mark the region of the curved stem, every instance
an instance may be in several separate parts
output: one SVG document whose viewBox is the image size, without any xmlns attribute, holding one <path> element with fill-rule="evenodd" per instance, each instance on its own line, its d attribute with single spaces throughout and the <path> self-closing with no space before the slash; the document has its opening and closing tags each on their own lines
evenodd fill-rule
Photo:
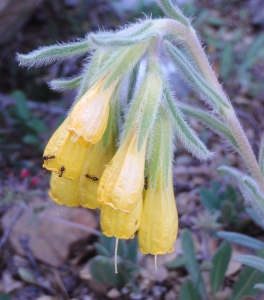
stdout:
<svg viewBox="0 0 264 300">
<path fill-rule="evenodd" d="M 204 77 L 217 92 L 223 97 L 227 99 L 226 95 L 217 79 L 217 78 L 209 63 L 198 39 L 193 28 L 187 28 L 179 24 L 179 22 L 165 19 L 164 22 L 168 22 L 162 26 L 170 26 L 168 31 L 174 31 L 173 36 L 177 35 L 187 48 L 195 61 L 199 69 Z M 226 122 L 230 129 L 240 149 L 240 153 L 248 167 L 248 168 L 252 175 L 255 179 L 259 186 L 262 191 L 264 191 L 264 179 L 261 172 L 260 167 L 250 145 L 250 144 L 242 128 L 233 108 L 222 107 L 219 112 L 222 116 Z M 173 24 L 173 29 L 171 27 Z"/>
</svg>

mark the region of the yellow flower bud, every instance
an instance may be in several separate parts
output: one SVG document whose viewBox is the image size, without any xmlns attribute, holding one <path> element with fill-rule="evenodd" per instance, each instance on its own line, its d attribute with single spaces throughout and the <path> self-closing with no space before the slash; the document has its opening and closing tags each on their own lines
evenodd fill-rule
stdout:
<svg viewBox="0 0 264 300">
<path fill-rule="evenodd" d="M 106 166 L 112 158 L 116 150 L 114 136 L 112 136 L 104 148 L 103 144 L 103 140 L 96 144 L 91 147 L 89 153 L 87 160 L 82 171 L 82 174 L 80 178 L 79 190 L 80 200 L 80 205 L 91 209 L 100 208 L 101 204 L 97 200 L 97 192 L 100 179 Z"/>
<path fill-rule="evenodd" d="M 98 201 L 105 205 L 108 205 L 115 209 L 118 209 L 125 212 L 132 212 L 139 200 L 142 193 L 144 182 L 145 152 L 146 154 L 146 143 L 145 141 L 140 151 L 137 150 L 137 135 L 134 133 L 131 138 L 126 141 L 119 149 L 103 173 L 98 190 Z"/>
<path fill-rule="evenodd" d="M 70 115 L 70 119 L 69 124 L 67 128 L 70 132 L 72 136 L 72 141 L 78 141 L 79 144 L 86 147 L 90 147 L 93 144 L 95 144 L 100 141 L 105 131 L 107 125 L 109 113 L 109 104 L 111 97 L 117 83 L 115 83 L 103 92 L 101 89 L 105 80 L 104 78 L 94 84 L 84 95 L 77 103 L 74 107 Z"/>
<path fill-rule="evenodd" d="M 44 151 L 43 157 L 44 161 L 43 168 L 54 172 L 60 176 L 68 179 L 73 180 L 79 176 L 83 167 L 84 161 L 87 156 L 88 150 L 77 143 L 72 141 L 70 134 L 67 128 L 69 122 L 69 118 L 68 116 L 61 125 L 55 132 L 49 141 Z"/>
<path fill-rule="evenodd" d="M 174 195 L 172 177 L 171 175 L 168 186 L 167 188 L 161 178 L 158 179 L 155 189 L 150 186 L 146 192 L 143 203 L 143 208 L 140 227 L 138 233 L 140 251 L 145 254 L 149 253 L 155 255 L 169 253 L 173 251 L 178 229 L 178 218 Z"/>
<path fill-rule="evenodd" d="M 142 212 L 142 207 L 143 201 L 141 196 L 132 212 L 128 213 L 124 212 L 120 210 L 116 210 L 109 206 L 103 205 L 101 209 L 101 213 L 100 222 L 103 234 L 109 237 L 113 236 L 119 239 L 129 239 L 134 238 L 135 233 L 138 229 L 140 225 L 140 221 Z"/>
<path fill-rule="evenodd" d="M 59 177 L 56 173 L 52 172 L 51 176 L 50 185 L 50 190 L 49 194 L 50 196 L 57 204 L 69 206 L 79 206 L 80 204 L 80 200 L 78 195 L 79 177 L 78 177 L 73 180 L 69 180 L 62 177 Z"/>
</svg>

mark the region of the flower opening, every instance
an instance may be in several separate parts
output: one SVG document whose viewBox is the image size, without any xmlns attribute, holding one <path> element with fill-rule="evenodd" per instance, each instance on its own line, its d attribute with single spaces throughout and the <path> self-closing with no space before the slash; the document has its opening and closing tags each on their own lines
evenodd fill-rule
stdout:
<svg viewBox="0 0 264 300">
<path fill-rule="evenodd" d="M 79 144 L 83 146 L 88 147 L 99 142 L 103 135 L 105 131 L 107 125 L 109 113 L 109 105 L 111 97 L 117 83 L 112 84 L 109 88 L 102 92 L 102 87 L 104 83 L 105 79 L 103 78 L 94 84 L 84 95 L 77 103 L 74 107 L 70 115 L 69 126 L 68 124 L 67 128 L 71 134 L 73 141 L 78 141 Z"/>
<path fill-rule="evenodd" d="M 119 149 L 105 170 L 99 185 L 98 194 L 98 201 L 105 205 L 109 205 L 114 209 L 118 209 L 125 212 L 132 212 L 139 200 L 142 193 L 144 182 L 145 152 L 146 154 L 146 140 L 139 152 L 137 149 L 137 136 L 135 132 L 129 141 L 128 139 Z"/>
<path fill-rule="evenodd" d="M 169 253 L 174 250 L 173 246 L 176 239 L 178 227 L 178 218 L 174 195 L 172 177 L 170 174 L 170 180 L 167 188 L 161 177 L 159 178 L 154 189 L 151 185 L 145 193 L 141 222 L 138 233 L 140 251 L 145 254 L 149 253 L 155 255 Z"/>
</svg>

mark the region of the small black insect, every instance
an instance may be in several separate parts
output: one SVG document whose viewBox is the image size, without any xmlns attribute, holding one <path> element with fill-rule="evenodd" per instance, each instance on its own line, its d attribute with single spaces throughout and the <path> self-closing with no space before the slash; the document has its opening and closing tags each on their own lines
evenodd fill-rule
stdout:
<svg viewBox="0 0 264 300">
<path fill-rule="evenodd" d="M 59 177 L 63 177 L 62 176 L 65 171 L 66 170 L 64 166 L 63 165 L 59 171 Z"/>
<path fill-rule="evenodd" d="M 44 160 L 55 159 L 55 155 L 49 155 L 51 156 L 46 155 L 42 157 L 43 159 Z"/>
<path fill-rule="evenodd" d="M 145 177 L 144 183 L 144 187 L 147 191 L 148 187 L 148 177 Z"/>
<path fill-rule="evenodd" d="M 85 177 L 94 181 L 98 181 L 100 179 L 94 176 L 90 176 L 89 174 L 84 175 L 87 176 Z"/>
</svg>

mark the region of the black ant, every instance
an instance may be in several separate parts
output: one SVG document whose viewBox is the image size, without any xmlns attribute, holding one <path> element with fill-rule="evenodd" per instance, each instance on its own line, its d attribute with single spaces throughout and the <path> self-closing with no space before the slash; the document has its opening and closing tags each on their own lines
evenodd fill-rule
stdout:
<svg viewBox="0 0 264 300">
<path fill-rule="evenodd" d="M 145 177 L 144 183 L 144 187 L 147 191 L 148 187 L 148 177 Z"/>
<path fill-rule="evenodd" d="M 47 175 L 50 171 L 46 169 L 43 171 L 43 175 Z"/>
<path fill-rule="evenodd" d="M 100 179 L 94 176 L 90 176 L 89 174 L 84 175 L 87 176 L 85 177 L 94 181 L 98 181 Z"/>
<path fill-rule="evenodd" d="M 65 171 L 66 170 L 64 166 L 63 165 L 59 171 L 59 177 L 63 177 L 62 176 Z"/>
<path fill-rule="evenodd" d="M 50 171 L 45 168 L 44 167 L 44 171 L 43 171 L 36 176 L 44 175 L 47 175 Z"/>
<path fill-rule="evenodd" d="M 43 159 L 44 160 L 55 159 L 55 155 L 49 155 L 51 156 L 46 155 L 42 157 Z"/>
</svg>

